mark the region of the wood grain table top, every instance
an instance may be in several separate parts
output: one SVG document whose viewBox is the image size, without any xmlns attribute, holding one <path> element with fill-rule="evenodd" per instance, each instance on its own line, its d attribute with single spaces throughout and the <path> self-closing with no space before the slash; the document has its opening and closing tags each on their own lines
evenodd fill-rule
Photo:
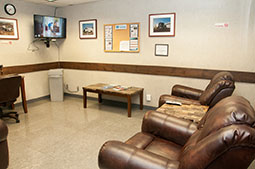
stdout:
<svg viewBox="0 0 255 169">
<path fill-rule="evenodd" d="M 96 92 L 100 91 L 104 93 L 104 92 L 109 93 L 117 93 L 125 95 L 133 95 L 139 93 L 144 90 L 143 88 L 135 87 L 128 87 L 127 89 L 121 90 L 115 90 L 115 88 L 111 87 L 113 88 L 104 88 L 110 86 L 109 84 L 102 83 L 98 83 L 96 84 L 95 84 L 83 87 L 84 90 L 92 91 Z M 118 86 L 117 84 L 116 86 Z"/>
<path fill-rule="evenodd" d="M 163 105 L 156 110 L 163 113 L 169 114 L 178 118 L 181 118 L 190 120 L 197 123 L 198 122 L 199 122 L 206 113 L 207 112 L 209 108 L 208 106 L 200 105 L 190 105 L 182 104 L 181 106 L 177 105 L 165 104 Z"/>
</svg>

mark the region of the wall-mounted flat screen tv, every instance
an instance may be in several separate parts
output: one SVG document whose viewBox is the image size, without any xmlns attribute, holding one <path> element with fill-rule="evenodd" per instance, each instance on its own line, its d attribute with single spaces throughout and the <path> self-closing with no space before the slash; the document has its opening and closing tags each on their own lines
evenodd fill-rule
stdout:
<svg viewBox="0 0 255 169">
<path fill-rule="evenodd" d="M 57 17 L 49 16 L 38 15 L 34 15 L 34 37 L 37 38 L 48 38 L 52 39 L 59 38 L 66 38 L 66 18 Z"/>
</svg>

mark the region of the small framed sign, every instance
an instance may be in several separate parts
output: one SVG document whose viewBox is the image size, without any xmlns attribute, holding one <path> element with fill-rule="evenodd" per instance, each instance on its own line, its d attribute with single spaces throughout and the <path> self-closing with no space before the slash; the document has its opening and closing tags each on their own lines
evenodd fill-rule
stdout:
<svg viewBox="0 0 255 169">
<path fill-rule="evenodd" d="M 167 44 L 155 44 L 155 55 L 158 56 L 168 56 L 169 45 Z"/>
</svg>

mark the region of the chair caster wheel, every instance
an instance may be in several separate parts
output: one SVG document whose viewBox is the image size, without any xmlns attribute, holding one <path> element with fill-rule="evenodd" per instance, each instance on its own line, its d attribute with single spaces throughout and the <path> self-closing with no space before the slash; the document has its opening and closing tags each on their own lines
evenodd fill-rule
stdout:
<svg viewBox="0 0 255 169">
<path fill-rule="evenodd" d="M 20 120 L 16 120 L 16 123 L 20 123 Z"/>
</svg>

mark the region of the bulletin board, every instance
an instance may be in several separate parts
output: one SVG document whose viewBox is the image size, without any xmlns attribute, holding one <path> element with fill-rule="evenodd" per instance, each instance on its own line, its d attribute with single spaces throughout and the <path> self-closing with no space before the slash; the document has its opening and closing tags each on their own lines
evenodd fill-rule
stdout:
<svg viewBox="0 0 255 169">
<path fill-rule="evenodd" d="M 140 50 L 140 27 L 140 23 L 122 23 L 118 24 L 108 24 L 104 25 L 104 51 L 107 52 L 125 52 L 138 53 Z"/>
</svg>

